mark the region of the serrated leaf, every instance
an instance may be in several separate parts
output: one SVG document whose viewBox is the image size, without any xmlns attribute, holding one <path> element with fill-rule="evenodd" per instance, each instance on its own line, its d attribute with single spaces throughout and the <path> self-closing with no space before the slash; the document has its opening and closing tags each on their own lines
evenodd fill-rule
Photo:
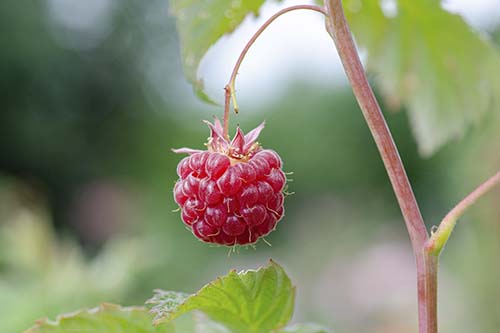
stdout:
<svg viewBox="0 0 500 333">
<path fill-rule="evenodd" d="M 402 104 L 407 108 L 413 132 L 417 140 L 420 152 L 424 155 L 430 155 L 448 141 L 461 137 L 467 128 L 479 122 L 487 111 L 500 102 L 500 54 L 489 41 L 472 30 L 460 16 L 452 14 L 442 9 L 439 1 L 435 0 L 409 1 L 397 0 L 397 13 L 392 17 L 384 17 L 378 0 L 348 0 L 344 2 L 347 15 L 358 43 L 368 51 L 368 69 L 376 73 L 381 90 L 389 105 L 398 106 Z"/>
<path fill-rule="evenodd" d="M 197 76 L 197 71 L 200 63 L 203 57 L 210 47 L 217 42 L 220 37 L 235 30 L 247 15 L 252 14 L 257 15 L 260 7 L 266 0 L 214 0 L 210 1 L 188 0 L 172 0 L 170 4 L 171 13 L 176 17 L 181 46 L 184 71 L 188 80 L 192 85 L 196 95 L 203 100 L 209 102 L 214 102 L 204 93 L 203 80 Z"/>
<path fill-rule="evenodd" d="M 84 310 L 58 316 L 54 322 L 47 319 L 39 320 L 35 326 L 24 332 L 27 333 L 67 333 L 71 332 L 86 333 L 173 333 L 174 331 L 172 326 L 165 324 L 158 326 L 152 326 L 152 316 L 145 307 L 123 307 L 112 304 L 104 304 L 99 307 L 94 309 Z"/>
<path fill-rule="evenodd" d="M 237 332 L 260 333 L 268 333 L 284 327 L 290 319 L 293 311 L 295 294 L 295 288 L 281 266 L 271 260 L 270 264 L 257 270 L 251 270 L 239 272 L 231 271 L 228 275 L 221 277 L 210 283 L 194 294 L 189 297 L 175 308 L 169 307 L 164 311 L 159 310 L 155 305 L 157 316 L 154 323 L 170 322 L 182 314 L 195 310 L 202 311 L 213 320 L 226 326 L 229 330 Z M 155 299 L 163 299 L 155 296 L 149 303 L 155 304 Z"/>
<path fill-rule="evenodd" d="M 167 318 L 171 313 L 176 311 L 178 307 L 188 299 L 192 295 L 190 294 L 172 291 L 167 291 L 156 289 L 153 297 L 146 302 L 146 304 L 154 304 L 150 312 L 155 315 L 154 321 L 158 321 L 163 318 Z"/>
<path fill-rule="evenodd" d="M 281 333 L 329 333 L 329 330 L 319 325 L 306 323 L 308 324 L 299 324 L 293 325 L 282 330 L 278 332 Z"/>
</svg>

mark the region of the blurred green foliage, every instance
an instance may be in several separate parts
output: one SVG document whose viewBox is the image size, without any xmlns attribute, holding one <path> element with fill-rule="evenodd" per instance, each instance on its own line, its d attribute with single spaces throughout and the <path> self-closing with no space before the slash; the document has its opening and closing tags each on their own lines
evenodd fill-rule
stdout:
<svg viewBox="0 0 500 333">
<path fill-rule="evenodd" d="M 462 17 L 444 10 L 440 1 L 431 0 L 411 1 L 398 0 L 394 2 L 394 9 L 390 10 L 378 0 L 345 0 L 346 13 L 352 25 L 354 34 L 361 46 L 366 49 L 368 70 L 377 73 L 377 82 L 384 97 L 395 110 L 402 104 L 406 107 L 412 130 L 415 136 L 422 154 L 428 156 L 434 153 L 446 143 L 454 139 L 460 138 L 470 126 L 480 122 L 488 111 L 497 110 L 500 102 L 500 52 L 489 40 L 472 29 Z"/>
<path fill-rule="evenodd" d="M 57 237 L 50 223 L 50 219 L 44 207 L 32 202 L 28 205 L 20 204 L 19 188 L 12 182 L 0 187 L 0 198 L 3 203 L 9 203 L 9 207 L 2 206 L 2 224 L 0 224 L 0 295 L 1 331 L 6 332 L 15 332 L 30 326 L 34 319 L 44 316 L 54 316 L 61 312 L 63 307 L 74 309 L 87 306 L 95 302 L 102 302 L 104 297 L 114 302 L 123 299 L 129 288 L 133 287 L 133 275 L 147 268 L 150 261 L 143 259 L 147 258 L 149 245 L 136 238 L 126 237 L 117 237 L 109 241 L 94 258 L 88 258 L 82 251 L 81 247 L 68 237 Z"/>
<path fill-rule="evenodd" d="M 259 243 L 256 250 L 242 249 L 228 256 L 227 248 L 214 248 L 196 241 L 183 227 L 170 192 L 176 178 L 175 167 L 180 157 L 170 152 L 170 147 L 200 147 L 209 133 L 201 121 L 222 110 L 197 103 L 184 79 L 174 25 L 164 1 L 126 0 L 112 3 L 103 29 L 97 24 L 70 26 L 54 12 L 57 0 L 25 2 L 9 0 L 0 3 L 0 94 L 0 274 L 0 332 L 17 332 L 30 327 L 35 319 L 109 301 L 124 304 L 141 304 L 155 288 L 185 291 L 195 290 L 230 268 L 258 267 L 271 256 L 284 265 L 298 289 L 298 314 L 294 320 L 317 321 L 341 331 L 411 332 L 416 321 L 412 274 L 406 279 L 404 267 L 414 272 L 411 251 L 396 202 L 375 147 L 349 89 L 318 86 L 298 80 L 290 83 L 285 98 L 253 111 L 251 105 L 234 120 L 247 129 L 266 118 L 268 124 L 261 137 L 262 145 L 278 150 L 285 162 L 285 170 L 294 172 L 290 189 L 296 193 L 286 199 L 287 216 L 268 238 L 273 247 Z M 499 215 L 497 190 L 471 211 L 457 228 L 443 256 L 440 317 L 443 330 L 457 332 L 495 332 L 500 324 Z M 436 224 L 449 208 L 473 187 L 499 168 L 500 121 L 498 111 L 487 115 L 484 121 L 461 140 L 447 145 L 430 159 L 420 159 L 404 112 L 386 114 L 429 226 Z M 391 270 L 375 259 L 377 245 L 391 243 L 408 259 Z M 357 267 L 375 267 L 368 282 L 355 279 Z M 400 301 L 388 297 L 371 300 L 379 289 L 392 294 L 401 289 Z M 388 279 L 390 289 L 381 288 Z"/>
<path fill-rule="evenodd" d="M 118 332 L 127 333 L 168 333 L 173 332 L 172 326 L 160 325 L 162 326 L 151 326 L 152 316 L 145 307 L 122 307 L 112 304 L 103 304 L 100 307 L 76 312 L 59 316 L 55 321 L 44 320 L 39 322 L 26 333 L 64 333 L 74 331 L 100 333 Z"/>
</svg>

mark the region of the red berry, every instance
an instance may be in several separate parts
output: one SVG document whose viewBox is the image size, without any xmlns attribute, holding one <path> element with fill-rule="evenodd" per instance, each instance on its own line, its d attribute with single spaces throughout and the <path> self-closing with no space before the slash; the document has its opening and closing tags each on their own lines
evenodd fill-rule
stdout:
<svg viewBox="0 0 500 333">
<path fill-rule="evenodd" d="M 286 177 L 283 171 L 279 169 L 272 169 L 269 174 L 266 178 L 266 182 L 269 183 L 276 193 L 282 191 L 286 182 Z"/>
<path fill-rule="evenodd" d="M 241 207 L 247 207 L 251 206 L 256 203 L 259 199 L 259 194 L 257 186 L 254 184 L 248 184 L 244 187 L 239 196 L 239 203 Z"/>
<path fill-rule="evenodd" d="M 267 208 L 272 211 L 275 211 L 279 209 L 279 207 L 282 207 L 283 205 L 284 197 L 283 193 L 276 193 L 267 203 Z"/>
<path fill-rule="evenodd" d="M 205 222 L 215 227 L 219 227 L 223 226 L 227 219 L 228 215 L 228 209 L 223 205 L 225 204 L 219 204 L 219 205 L 212 207 L 210 206 L 206 208 L 205 213 Z"/>
<path fill-rule="evenodd" d="M 282 160 L 276 152 L 262 149 L 255 141 L 263 127 L 263 124 L 245 136 L 238 128 L 236 139 L 230 142 L 223 136 L 221 123 L 217 119 L 214 125 L 209 124 L 212 132 L 207 151 L 201 151 L 183 148 L 175 152 L 191 154 L 179 162 L 177 172 L 180 178 L 174 187 L 174 199 L 181 209 L 181 217 L 185 224 L 191 228 L 194 235 L 204 242 L 230 246 L 237 244 L 243 245 L 255 243 L 259 238 L 274 230 L 278 221 L 282 218 L 284 210 L 283 206 L 284 196 L 282 192 L 286 182 L 286 177 L 282 170 Z"/>
<path fill-rule="evenodd" d="M 258 181 L 256 185 L 257 185 L 258 192 L 259 198 L 258 196 L 258 201 L 262 203 L 266 203 L 270 201 L 275 193 L 275 192 L 273 188 L 268 182 L 264 181 Z"/>
<path fill-rule="evenodd" d="M 281 158 L 279 156 L 275 151 L 271 150 L 260 150 L 255 156 L 263 159 L 273 168 L 281 168 L 282 164 Z"/>
<path fill-rule="evenodd" d="M 271 168 L 267 161 L 263 158 L 260 158 L 256 156 L 248 162 L 252 165 L 256 172 L 257 179 L 262 179 L 266 178 L 269 174 L 271 170 Z"/>
<path fill-rule="evenodd" d="M 219 232 L 220 232 L 218 228 L 212 226 L 202 221 L 200 221 L 192 225 L 194 235 L 198 237 L 198 238 L 207 242 L 209 242 L 212 236 L 217 236 Z"/>
<path fill-rule="evenodd" d="M 184 205 L 185 202 L 188 198 L 189 197 L 185 195 L 183 191 L 183 181 L 181 180 L 177 182 L 174 187 L 174 199 L 178 205 Z"/>
<path fill-rule="evenodd" d="M 279 219 L 278 219 L 274 216 L 272 214 L 268 214 L 265 221 L 261 224 L 258 226 L 254 228 L 255 232 L 260 234 L 263 236 L 267 235 L 269 233 L 274 230 Z"/>
<path fill-rule="evenodd" d="M 223 198 L 223 197 L 218 188 L 216 182 L 207 178 L 202 180 L 200 185 L 199 188 L 198 195 L 201 200 L 207 203 L 207 205 L 214 205 L 220 202 Z"/>
<path fill-rule="evenodd" d="M 239 212 L 240 208 L 240 205 L 237 198 L 233 197 L 226 197 L 228 198 L 224 198 L 224 204 L 227 210 L 227 212 L 232 213 L 234 213 Z"/>
<path fill-rule="evenodd" d="M 193 173 L 187 176 L 183 181 L 182 191 L 186 196 L 191 197 L 195 197 L 198 192 L 200 183 L 200 179 L 197 177 L 193 175 Z"/>
<path fill-rule="evenodd" d="M 222 231 L 229 236 L 234 236 L 232 237 L 238 236 L 244 233 L 247 228 L 246 222 L 242 219 L 236 216 L 230 216 L 226 221 L 222 227 Z"/>
<path fill-rule="evenodd" d="M 181 214 L 181 218 L 186 225 L 190 226 L 194 223 L 198 221 L 199 218 L 198 217 L 193 215 L 189 215 L 186 211 L 187 210 L 182 210 Z"/>
<path fill-rule="evenodd" d="M 266 219 L 267 215 L 267 211 L 265 207 L 261 204 L 257 204 L 257 205 L 250 207 L 245 208 L 241 211 L 243 218 L 245 221 L 249 226 L 256 226 L 262 223 Z"/>
<path fill-rule="evenodd" d="M 183 206 L 183 212 L 188 215 L 191 216 L 196 217 L 198 218 L 202 216 L 206 206 L 204 203 L 195 198 L 189 198 L 185 203 Z"/>
<path fill-rule="evenodd" d="M 177 173 L 179 177 L 184 178 L 191 172 L 191 170 L 189 166 L 189 163 L 190 157 L 186 157 L 180 161 L 177 167 Z"/>
<path fill-rule="evenodd" d="M 209 153 L 207 152 L 203 152 L 201 153 L 197 153 L 192 155 L 189 160 L 189 167 L 200 177 L 204 177 L 206 174 L 205 166 Z"/>
<path fill-rule="evenodd" d="M 238 193 L 240 189 L 242 184 L 242 180 L 241 180 L 239 171 L 235 167 L 231 167 L 217 180 L 217 184 L 220 191 L 224 196 L 230 196 Z"/>
<path fill-rule="evenodd" d="M 243 182 L 248 183 L 249 183 L 253 182 L 256 178 L 256 172 L 254 168 L 248 163 L 239 163 L 234 166 L 234 167 L 239 173 L 240 178 Z"/>
<path fill-rule="evenodd" d="M 228 156 L 218 153 L 211 153 L 208 157 L 206 164 L 206 172 L 212 179 L 216 179 L 220 177 L 227 169 L 230 165 L 230 161 Z"/>
</svg>

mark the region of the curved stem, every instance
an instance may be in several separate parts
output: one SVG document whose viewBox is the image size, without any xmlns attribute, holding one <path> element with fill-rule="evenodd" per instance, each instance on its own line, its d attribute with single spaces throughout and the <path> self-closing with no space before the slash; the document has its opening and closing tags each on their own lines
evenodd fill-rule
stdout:
<svg viewBox="0 0 500 333">
<path fill-rule="evenodd" d="M 223 122 L 224 134 L 226 137 L 228 134 L 228 127 L 230 111 L 230 107 L 229 104 L 232 96 L 233 107 L 235 112 L 238 113 L 239 108 L 237 102 L 235 94 L 235 80 L 242 62 L 250 48 L 258 38 L 271 23 L 283 14 L 296 10 L 312 10 L 321 13 L 326 16 L 328 15 L 324 8 L 313 5 L 295 5 L 282 9 L 270 17 L 257 31 L 246 44 L 239 57 L 235 65 L 228 83 L 225 87 L 225 105 Z"/>
<path fill-rule="evenodd" d="M 224 113 L 223 120 L 223 135 L 225 139 L 229 140 L 229 123 L 230 107 L 231 91 L 228 85 L 226 85 L 225 89 L 224 87 L 225 93 Z"/>
<path fill-rule="evenodd" d="M 427 256 L 424 251 L 425 244 L 429 236 L 397 149 L 377 101 L 367 79 L 356 49 L 350 30 L 343 11 L 341 0 L 325 0 L 328 13 L 327 29 L 331 35 L 335 43 L 346 73 L 360 107 L 377 146 L 389 177 L 404 218 L 411 241 L 416 260 L 419 313 L 419 327 L 420 333 L 437 333 L 436 302 L 437 260 Z"/>
<path fill-rule="evenodd" d="M 477 200 L 489 191 L 495 186 L 500 184 L 500 172 L 497 173 L 484 182 L 462 200 L 444 217 L 435 233 L 432 234 L 426 245 L 426 251 L 433 255 L 438 256 L 449 238 L 458 220 L 470 206 L 474 204 Z"/>
</svg>

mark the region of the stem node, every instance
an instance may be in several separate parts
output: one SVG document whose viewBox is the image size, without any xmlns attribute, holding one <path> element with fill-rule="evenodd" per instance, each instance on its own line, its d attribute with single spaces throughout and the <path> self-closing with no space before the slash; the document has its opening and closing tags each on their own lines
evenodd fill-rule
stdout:
<svg viewBox="0 0 500 333">
<path fill-rule="evenodd" d="M 458 220 L 470 206 L 471 206 L 481 197 L 491 190 L 495 186 L 500 184 L 500 172 L 498 172 L 480 185 L 455 206 L 444 218 L 426 243 L 426 250 L 427 250 L 434 255 L 439 256 L 450 236 Z"/>
</svg>

